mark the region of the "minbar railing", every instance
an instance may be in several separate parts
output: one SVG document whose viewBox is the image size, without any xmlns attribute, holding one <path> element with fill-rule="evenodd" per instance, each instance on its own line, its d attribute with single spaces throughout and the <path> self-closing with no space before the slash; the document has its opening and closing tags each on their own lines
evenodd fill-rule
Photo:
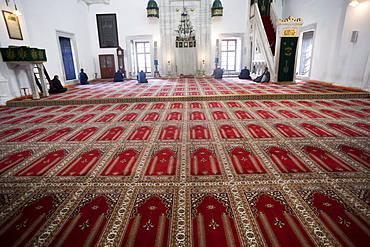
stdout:
<svg viewBox="0 0 370 247">
<path fill-rule="evenodd" d="M 253 54 L 252 63 L 252 73 L 259 75 L 263 73 L 263 69 L 266 65 L 269 69 L 271 76 L 271 80 L 274 80 L 275 70 L 274 72 L 275 67 L 274 56 L 271 49 L 267 35 L 265 30 L 260 12 L 257 3 L 254 3 L 251 7 L 251 12 L 252 32 L 254 36 L 253 39 L 253 49 L 255 53 L 257 47 L 258 51 L 263 55 L 259 55 Z M 274 15 L 273 17 L 275 21 L 276 18 L 275 11 L 270 8 L 270 12 Z M 276 21 L 273 22 L 274 29 L 276 25 Z M 276 42 L 273 43 L 276 45 Z"/>
</svg>

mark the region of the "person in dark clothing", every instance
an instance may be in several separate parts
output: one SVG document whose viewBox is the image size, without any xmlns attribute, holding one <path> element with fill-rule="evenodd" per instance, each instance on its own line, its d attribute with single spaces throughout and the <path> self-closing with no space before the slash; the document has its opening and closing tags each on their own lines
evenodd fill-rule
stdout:
<svg viewBox="0 0 370 247">
<path fill-rule="evenodd" d="M 253 79 L 250 77 L 250 73 L 249 68 L 248 70 L 246 66 L 245 65 L 244 69 L 242 69 L 238 77 L 240 78 L 238 79 Z"/>
<path fill-rule="evenodd" d="M 124 81 L 124 77 L 122 72 L 120 71 L 122 70 L 117 70 L 117 71 L 114 76 L 114 80 L 112 81 L 116 82 L 120 82 Z"/>
<path fill-rule="evenodd" d="M 53 79 L 51 80 L 50 84 L 50 88 L 49 93 L 62 93 L 67 91 L 67 88 L 63 88 L 63 86 L 60 81 L 58 75 L 55 75 Z"/>
<path fill-rule="evenodd" d="M 144 73 L 142 69 L 137 75 L 138 84 L 139 83 L 148 83 L 148 79 L 147 81 L 146 76 L 145 71 Z"/>
<path fill-rule="evenodd" d="M 80 81 L 80 84 L 89 84 L 88 80 L 88 76 L 87 75 L 84 71 L 85 70 L 81 68 L 81 71 L 78 76 Z"/>
<path fill-rule="evenodd" d="M 213 75 L 214 75 L 214 79 L 222 79 L 223 73 L 223 69 L 222 69 L 219 67 L 215 69 Z"/>
<path fill-rule="evenodd" d="M 269 83 L 270 79 L 270 72 L 268 71 L 268 67 L 265 67 L 264 70 L 263 74 L 260 76 L 259 76 L 252 81 L 263 83 Z"/>
</svg>

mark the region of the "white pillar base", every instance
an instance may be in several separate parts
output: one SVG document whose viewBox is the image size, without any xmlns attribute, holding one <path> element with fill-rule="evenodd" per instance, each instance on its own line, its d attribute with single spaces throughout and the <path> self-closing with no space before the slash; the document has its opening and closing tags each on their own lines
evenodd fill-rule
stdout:
<svg viewBox="0 0 370 247">
<path fill-rule="evenodd" d="M 13 99 L 15 97 L 12 97 L 12 96 L 9 89 L 8 80 L 5 79 L 1 73 L 1 70 L 0 73 L 0 105 L 6 105 L 6 101 Z"/>
</svg>

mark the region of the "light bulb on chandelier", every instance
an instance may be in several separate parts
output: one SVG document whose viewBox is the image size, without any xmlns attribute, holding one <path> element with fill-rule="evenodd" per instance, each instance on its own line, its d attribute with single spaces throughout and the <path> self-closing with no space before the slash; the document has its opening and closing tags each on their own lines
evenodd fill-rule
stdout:
<svg viewBox="0 0 370 247">
<path fill-rule="evenodd" d="M 14 1 L 15 10 L 13 11 L 13 15 L 14 14 L 18 16 L 19 16 L 23 14 L 18 10 L 16 5 L 15 0 Z"/>
<path fill-rule="evenodd" d="M 356 7 L 358 4 L 359 6 L 359 4 L 358 0 L 352 0 L 350 4 L 348 4 L 352 7 Z"/>
<path fill-rule="evenodd" d="M 190 20 L 190 17 L 183 1 L 183 9 L 181 15 L 180 22 L 176 31 L 175 29 L 176 35 L 176 48 L 186 48 L 190 47 L 191 48 L 196 47 L 195 32 L 195 31 L 192 24 Z M 189 9 L 193 12 L 194 10 L 193 8 Z M 176 9 L 177 13 L 180 9 Z"/>
</svg>

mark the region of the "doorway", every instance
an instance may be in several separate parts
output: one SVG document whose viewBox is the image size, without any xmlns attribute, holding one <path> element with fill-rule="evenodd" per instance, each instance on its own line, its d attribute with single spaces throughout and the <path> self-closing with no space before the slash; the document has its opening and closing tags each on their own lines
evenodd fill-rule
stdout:
<svg viewBox="0 0 370 247">
<path fill-rule="evenodd" d="M 313 41 L 314 31 L 308 31 L 303 33 L 302 37 L 301 50 L 299 60 L 299 65 L 298 74 L 299 76 L 308 77 L 310 72 L 312 55 L 313 45 Z"/>
<path fill-rule="evenodd" d="M 64 37 L 59 36 L 59 40 L 62 57 L 64 68 L 65 76 L 66 80 L 72 80 L 76 79 L 76 75 L 74 62 L 72 50 L 71 42 L 70 38 Z"/>
<path fill-rule="evenodd" d="M 113 54 L 108 54 L 110 55 L 99 55 L 99 59 L 101 78 L 104 79 L 113 78 L 115 73 L 114 56 Z"/>
</svg>

